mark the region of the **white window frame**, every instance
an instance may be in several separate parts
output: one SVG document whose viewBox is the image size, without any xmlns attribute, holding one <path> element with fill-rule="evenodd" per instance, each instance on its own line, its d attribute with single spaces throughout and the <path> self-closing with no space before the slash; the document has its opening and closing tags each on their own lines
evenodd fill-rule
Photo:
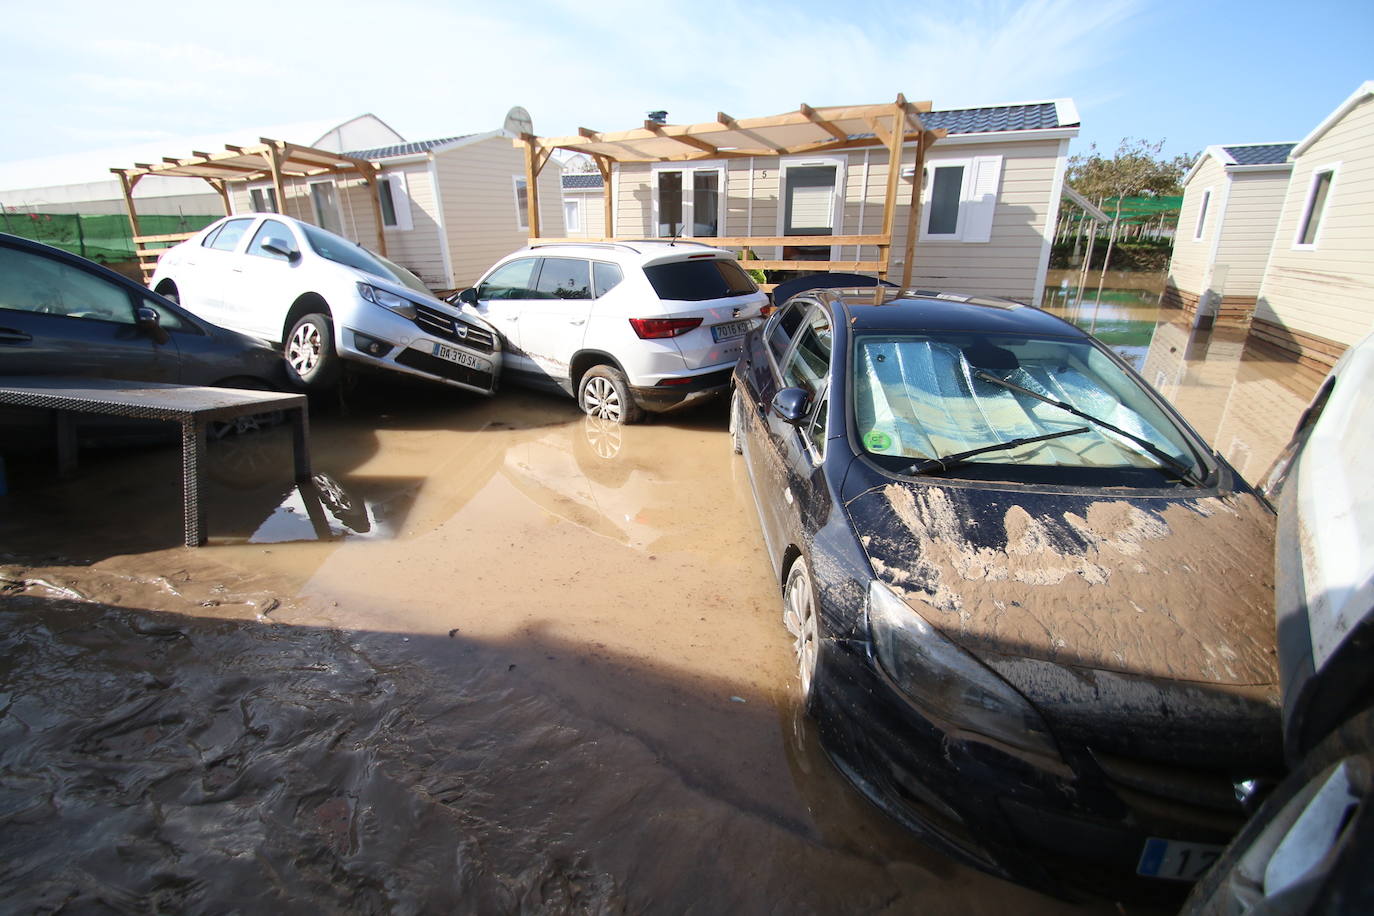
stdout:
<svg viewBox="0 0 1374 916">
<path fill-rule="evenodd" d="M 409 231 L 413 229 L 413 223 L 407 177 L 405 171 L 398 170 L 379 173 L 377 193 L 379 210 L 380 206 L 381 183 L 386 182 L 390 185 L 394 214 L 397 221 L 393 224 L 384 226 L 385 229 L 400 231 Z"/>
<path fill-rule="evenodd" d="M 778 186 L 776 234 L 780 237 L 786 235 L 787 171 L 791 168 L 814 167 L 835 167 L 835 183 L 832 193 L 831 211 L 832 235 L 842 235 L 845 204 L 845 190 L 847 186 L 847 157 L 827 156 L 798 156 L 779 159 L 778 166 Z M 788 247 L 806 247 L 806 235 L 786 237 L 798 239 L 796 243 L 789 243 Z M 830 246 L 829 260 L 840 260 L 839 246 Z"/>
<path fill-rule="evenodd" d="M 322 211 L 314 191 L 315 186 L 328 185 L 333 190 L 333 204 L 335 221 L 339 234 L 342 234 L 344 225 L 342 209 L 340 199 L 340 192 L 336 182 L 331 179 L 309 182 L 309 193 L 312 213 L 315 217 L 317 226 L 328 231 L 335 231 L 326 226 Z"/>
<path fill-rule="evenodd" d="M 512 175 L 512 190 L 516 214 L 516 227 L 519 231 L 528 233 L 529 229 L 527 208 L 521 205 L 519 191 L 522 185 L 527 184 L 524 175 Z M 528 187 L 526 189 L 528 196 Z"/>
<path fill-rule="evenodd" d="M 1311 175 L 1293 240 L 1292 250 L 1311 251 L 1317 249 L 1328 222 L 1326 214 L 1331 207 L 1332 196 L 1336 186 L 1336 179 L 1341 163 L 1335 162 L 1314 168 Z M 1305 244 L 1301 242 L 1306 227 L 1313 216 L 1312 209 L 1320 176 L 1330 174 L 1330 178 L 1325 199 L 1323 203 L 1316 234 L 1312 242 Z"/>
<path fill-rule="evenodd" d="M 1206 234 L 1207 221 L 1214 189 L 1210 187 L 1204 188 L 1194 233 L 1192 241 L 1197 242 L 1202 241 Z"/>
<path fill-rule="evenodd" d="M 968 244 L 990 243 L 1000 194 L 1002 174 L 1006 164 L 1005 155 L 993 155 L 926 159 L 925 174 L 919 177 L 923 181 L 919 240 L 938 242 L 944 241 Z M 954 233 L 932 233 L 929 226 L 934 212 L 929 200 L 934 188 L 936 170 L 948 167 L 962 167 L 958 209 Z M 974 197 L 981 177 L 986 186 L 989 176 L 991 199 L 985 227 L 979 220 L 980 229 L 974 232 L 974 217 L 982 212 L 974 209 L 975 204 L 981 206 L 982 201 Z M 912 180 L 918 180 L 912 167 Z"/>
<path fill-rule="evenodd" d="M 659 173 L 665 171 L 683 172 L 682 231 L 679 238 L 695 238 L 695 221 L 694 174 L 698 171 L 713 171 L 718 174 L 717 215 L 718 237 L 726 236 L 727 189 L 726 184 L 727 176 L 726 165 L 722 160 L 656 163 L 651 168 L 652 210 L 651 225 L 654 238 L 671 238 L 658 234 L 660 224 Z"/>
<path fill-rule="evenodd" d="M 563 214 L 565 225 L 565 232 L 569 234 L 582 232 L 582 218 L 583 200 L 579 198 L 572 198 L 564 197 L 563 202 Z"/>
<path fill-rule="evenodd" d="M 276 213 L 281 216 L 282 210 L 282 201 L 276 201 L 277 210 L 257 211 L 254 207 L 252 196 L 254 191 L 262 192 L 266 201 L 268 193 L 275 199 L 276 193 L 275 185 L 270 182 L 261 182 L 248 185 L 247 189 L 249 194 L 248 208 L 250 212 Z"/>
</svg>

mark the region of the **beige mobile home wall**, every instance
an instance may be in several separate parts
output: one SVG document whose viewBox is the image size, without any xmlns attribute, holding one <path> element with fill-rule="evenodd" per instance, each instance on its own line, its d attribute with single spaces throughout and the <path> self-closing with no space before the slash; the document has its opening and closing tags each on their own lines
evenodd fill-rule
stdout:
<svg viewBox="0 0 1374 916">
<path fill-rule="evenodd" d="M 482 273 L 501 257 L 528 243 L 527 231 L 519 226 L 513 178 L 524 178 L 524 153 L 506 136 L 498 136 L 434 153 L 439 183 L 439 193 L 452 268 L 450 289 L 473 285 Z M 551 161 L 539 175 L 541 234 L 555 237 L 564 235 L 560 172 L 556 162 Z"/>
<path fill-rule="evenodd" d="M 419 161 L 389 166 L 382 164 L 384 176 L 403 173 L 409 205 L 412 228 L 407 230 L 396 227 L 386 227 L 387 257 L 413 272 L 433 290 L 451 288 L 444 260 L 443 241 L 439 221 L 439 208 L 428 159 Z"/>
<path fill-rule="evenodd" d="M 1227 179 L 1223 164 L 1210 154 L 1188 183 L 1181 203 L 1177 232 L 1167 278 L 1163 303 L 1194 312 L 1210 278 L 1212 248 L 1218 232 Z M 1209 189 L 1211 193 L 1201 238 L 1194 238 L 1203 199 Z"/>
<path fill-rule="evenodd" d="M 283 180 L 285 199 L 279 203 L 282 214 L 318 226 L 309 185 L 321 181 L 332 181 L 335 186 L 335 196 L 338 204 L 342 235 L 373 251 L 379 250 L 374 211 L 376 205 L 371 199 L 369 186 L 360 178 L 344 178 L 324 176 L 318 178 L 290 178 Z M 250 184 L 239 182 L 231 184 L 231 199 L 235 215 L 252 215 Z M 263 187 L 261 182 L 253 182 L 251 187 Z"/>
<path fill-rule="evenodd" d="M 1058 205 L 1054 191 L 1062 140 L 951 144 L 943 149 L 938 142 L 928 155 L 928 162 L 996 155 L 1004 157 L 992 230 L 988 243 L 918 240 L 913 284 L 961 293 L 1005 296 L 1029 302 L 1039 298 L 1037 285 L 1047 226 L 1052 224 Z M 726 169 L 726 214 L 724 234 L 731 236 L 770 236 L 782 232 L 779 221 L 780 159 L 770 157 L 687 163 L 691 166 L 715 165 Z M 845 168 L 843 210 L 836 234 L 874 234 L 881 231 L 889 155 L 883 147 L 876 148 L 818 155 L 842 160 Z M 648 164 L 627 164 L 616 169 L 617 208 L 615 234 L 621 237 L 653 237 L 654 169 Z M 891 278 L 900 282 L 911 188 L 909 177 L 899 179 Z M 877 248 L 846 246 L 835 254 L 834 260 L 877 260 Z M 778 258 L 780 250 L 760 248 L 754 253 L 761 258 Z M 915 150 L 905 150 L 902 166 L 914 166 Z"/>
<path fill-rule="evenodd" d="M 600 191 L 572 191 L 564 190 L 563 203 L 577 202 L 580 208 L 581 226 L 576 230 L 567 227 L 567 235 L 571 238 L 605 238 L 604 192 Z"/>
<path fill-rule="evenodd" d="M 1274 241 L 1276 228 L 1288 187 L 1290 171 L 1286 168 L 1251 172 L 1233 172 L 1229 174 L 1230 185 L 1216 258 L 1217 271 L 1225 267 L 1225 283 L 1217 290 L 1226 300 L 1233 297 L 1253 300 L 1258 294 L 1265 267 Z"/>
<path fill-rule="evenodd" d="M 1374 97 L 1367 96 L 1297 158 L 1260 292 L 1254 334 L 1302 355 L 1302 360 L 1329 367 L 1341 352 L 1374 329 Z M 1336 168 L 1314 250 L 1295 249 L 1294 245 L 1315 170 L 1335 164 Z"/>
</svg>

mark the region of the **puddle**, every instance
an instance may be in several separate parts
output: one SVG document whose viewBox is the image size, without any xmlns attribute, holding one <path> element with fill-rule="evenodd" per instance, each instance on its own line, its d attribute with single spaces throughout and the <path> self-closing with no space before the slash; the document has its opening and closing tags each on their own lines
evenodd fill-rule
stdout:
<svg viewBox="0 0 1374 916">
<path fill-rule="evenodd" d="M 311 417 L 316 482 L 303 488 L 289 481 L 289 442 L 274 432 L 211 451 L 207 548 L 175 547 L 181 530 L 176 448 L 92 454 L 69 482 L 31 464 L 13 463 L 0 523 L 0 774 L 0 893 L 15 910 L 317 910 L 505 912 L 784 911 L 1063 912 L 1075 908 L 958 866 L 915 841 L 864 802 L 828 764 L 796 710 L 789 644 L 740 462 L 729 453 L 724 403 L 650 425 L 611 430 L 584 420 L 569 401 L 512 391 L 491 402 L 400 389 Z"/>
<path fill-rule="evenodd" d="M 1043 307 L 1101 338 L 1177 408 L 1204 440 L 1215 447 L 1247 481 L 1258 483 L 1286 445 L 1301 414 L 1320 386 L 1321 377 L 1297 366 L 1272 349 L 1247 339 L 1245 327 L 1219 325 L 1209 330 L 1195 330 L 1183 312 L 1158 306 L 1165 275 L 1109 272 L 1100 289 L 1096 272 L 1079 295 L 1076 271 L 1050 271 Z"/>
</svg>

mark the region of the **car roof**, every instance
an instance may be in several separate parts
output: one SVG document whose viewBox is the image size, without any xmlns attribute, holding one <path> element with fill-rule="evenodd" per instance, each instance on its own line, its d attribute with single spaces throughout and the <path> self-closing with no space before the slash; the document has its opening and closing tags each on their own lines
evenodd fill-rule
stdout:
<svg viewBox="0 0 1374 916">
<path fill-rule="evenodd" d="M 624 261 L 631 263 L 646 263 L 674 256 L 688 257 L 706 255 L 734 259 L 733 253 L 695 240 L 664 240 L 645 239 L 610 242 L 534 242 L 507 257 L 533 254 L 578 256 L 596 259 Z"/>
<path fill-rule="evenodd" d="M 799 293 L 799 297 L 830 304 L 845 315 L 846 323 L 855 331 L 961 331 L 1089 339 L 1090 335 L 1068 322 L 1040 309 L 1007 299 L 923 290 L 904 290 L 884 287 L 815 289 Z"/>
</svg>

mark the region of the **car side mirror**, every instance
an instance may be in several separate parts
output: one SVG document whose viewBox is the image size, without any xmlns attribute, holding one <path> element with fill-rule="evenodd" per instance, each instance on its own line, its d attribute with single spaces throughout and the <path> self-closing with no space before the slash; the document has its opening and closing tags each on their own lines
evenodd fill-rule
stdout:
<svg viewBox="0 0 1374 916">
<path fill-rule="evenodd" d="M 476 306 L 478 302 L 477 292 L 476 288 L 466 288 L 457 294 L 455 298 L 458 303 Z"/>
<path fill-rule="evenodd" d="M 288 242 L 278 237 L 270 237 L 261 242 L 261 248 L 270 253 L 283 257 L 292 263 L 301 258 L 300 252 Z"/>
<path fill-rule="evenodd" d="M 779 390 L 774 396 L 771 403 L 771 407 L 774 413 L 785 422 L 794 426 L 800 426 L 805 420 L 809 411 L 811 394 L 803 388 L 790 387 Z"/>
<path fill-rule="evenodd" d="M 140 306 L 136 312 L 136 325 L 140 331 L 148 335 L 158 344 L 166 344 L 170 338 L 169 332 L 160 325 L 160 315 L 155 309 L 149 306 Z"/>
</svg>

